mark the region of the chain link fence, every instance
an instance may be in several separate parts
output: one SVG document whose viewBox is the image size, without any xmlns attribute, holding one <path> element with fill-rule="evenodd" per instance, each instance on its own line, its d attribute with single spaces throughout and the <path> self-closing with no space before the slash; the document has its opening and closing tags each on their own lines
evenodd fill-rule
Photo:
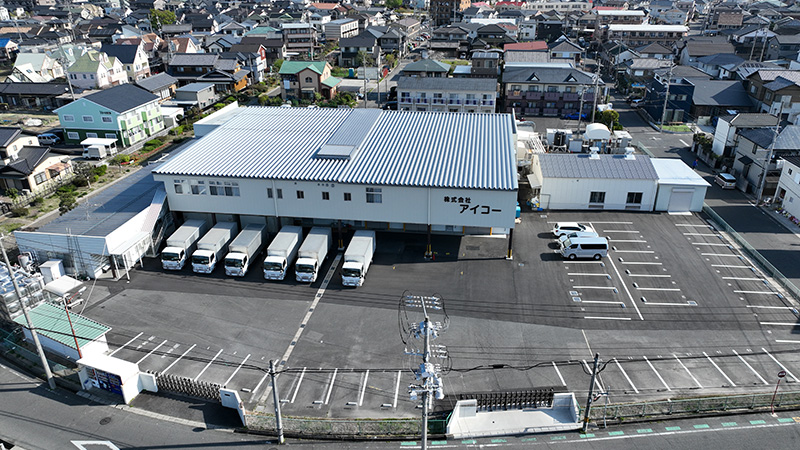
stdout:
<svg viewBox="0 0 800 450">
<path fill-rule="evenodd" d="M 26 367 L 32 370 L 43 371 L 41 367 L 41 359 L 37 353 L 25 347 L 21 338 L 12 332 L 0 329 L 0 352 L 7 358 L 13 360 L 17 363 Z M 63 365 L 49 360 L 51 370 L 55 375 L 64 375 L 75 371 Z"/>
<path fill-rule="evenodd" d="M 284 432 L 287 436 L 325 438 L 386 437 L 412 437 L 421 435 L 421 418 L 380 419 L 339 419 L 282 417 Z M 257 431 L 272 432 L 276 431 L 274 415 L 249 412 L 245 415 L 247 429 Z M 430 419 L 428 430 L 433 435 L 445 433 L 447 419 Z"/>
</svg>

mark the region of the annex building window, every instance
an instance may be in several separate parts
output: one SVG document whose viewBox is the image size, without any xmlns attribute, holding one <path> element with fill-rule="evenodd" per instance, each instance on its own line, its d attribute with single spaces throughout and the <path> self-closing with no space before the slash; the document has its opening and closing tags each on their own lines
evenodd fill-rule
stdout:
<svg viewBox="0 0 800 450">
<path fill-rule="evenodd" d="M 382 203 L 382 188 L 371 188 L 367 187 L 366 190 L 366 203 Z"/>
<path fill-rule="evenodd" d="M 191 182 L 190 180 L 191 193 L 194 195 L 205 195 L 206 193 L 206 189 L 205 182 L 203 181 L 198 181 L 192 180 Z"/>
<path fill-rule="evenodd" d="M 345 201 L 351 201 L 351 193 L 346 192 L 343 194 L 344 200 Z"/>
<path fill-rule="evenodd" d="M 642 199 L 643 193 L 639 192 L 628 192 L 627 195 L 626 203 L 629 204 L 640 204 L 642 203 Z"/>
<path fill-rule="evenodd" d="M 604 203 L 605 197 L 606 192 L 591 192 L 590 194 L 590 198 L 589 202 L 592 203 Z"/>
<path fill-rule="evenodd" d="M 174 189 L 176 194 L 182 194 L 184 193 L 183 188 L 183 184 L 185 180 L 178 179 L 174 179 Z"/>
<path fill-rule="evenodd" d="M 322 199 L 325 200 L 330 200 L 330 196 L 329 192 L 322 192 Z"/>
<path fill-rule="evenodd" d="M 298 190 L 296 191 L 297 199 L 304 199 L 304 191 L 300 190 Z"/>
</svg>

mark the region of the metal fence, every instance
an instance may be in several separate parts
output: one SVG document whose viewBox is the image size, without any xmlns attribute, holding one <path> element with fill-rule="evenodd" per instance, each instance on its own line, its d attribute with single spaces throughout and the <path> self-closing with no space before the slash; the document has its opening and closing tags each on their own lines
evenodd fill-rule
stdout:
<svg viewBox="0 0 800 450">
<path fill-rule="evenodd" d="M 756 394 L 672 400 L 624 404 L 614 404 L 593 406 L 590 415 L 591 419 L 597 420 L 619 421 L 629 419 L 655 418 L 663 416 L 705 414 L 725 412 L 749 411 L 770 408 L 772 400 L 773 392 Z M 792 391 L 790 392 L 779 392 L 775 398 L 774 404 L 775 408 L 800 406 L 800 391 Z"/>
<path fill-rule="evenodd" d="M 349 437 L 398 437 L 417 436 L 421 435 L 421 419 L 417 418 L 383 419 L 339 419 L 282 417 L 282 426 L 286 435 L 302 437 L 304 436 L 321 438 L 326 437 L 336 438 Z M 270 432 L 275 432 L 275 420 L 274 415 L 249 412 L 245 415 L 247 429 Z M 430 419 L 428 429 L 431 434 L 444 434 L 446 429 L 446 419 Z"/>
<path fill-rule="evenodd" d="M 38 354 L 28 349 L 21 344 L 21 338 L 10 332 L 0 329 L 0 351 L 6 358 L 25 365 L 31 368 L 38 368 L 35 370 L 41 370 L 41 360 Z M 63 375 L 72 370 L 67 367 L 49 360 L 51 370 L 53 373 Z"/>
</svg>

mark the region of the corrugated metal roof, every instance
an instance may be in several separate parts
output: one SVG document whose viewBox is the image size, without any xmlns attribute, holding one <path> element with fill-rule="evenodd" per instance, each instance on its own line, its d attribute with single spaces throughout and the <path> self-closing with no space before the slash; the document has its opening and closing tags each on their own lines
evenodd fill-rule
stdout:
<svg viewBox="0 0 800 450">
<path fill-rule="evenodd" d="M 543 154 L 538 156 L 542 170 L 543 178 L 589 178 L 612 179 L 650 179 L 654 180 L 658 178 L 657 174 L 648 156 L 635 154 L 635 159 L 625 159 L 624 155 L 598 155 L 600 159 L 591 159 L 588 154 Z"/>
<path fill-rule="evenodd" d="M 243 110 L 235 117 L 170 159 L 153 172 L 160 174 L 277 179 L 384 185 L 512 190 L 517 188 L 512 117 L 507 114 L 450 113 L 364 110 L 251 107 Z M 350 159 L 314 158 L 315 153 L 325 144 L 358 145 L 359 151 Z M 352 139 L 339 140 L 346 130 L 367 129 L 371 126 L 360 145 L 354 130 Z"/>
<path fill-rule="evenodd" d="M 32 325 L 38 333 L 63 344 L 71 348 L 75 348 L 75 342 L 66 313 L 64 309 L 47 303 L 42 303 L 28 311 Z M 70 317 L 79 345 L 82 347 L 107 333 L 111 328 L 79 314 L 71 312 Z M 13 321 L 27 328 L 27 323 L 24 316 L 18 316 Z"/>
</svg>

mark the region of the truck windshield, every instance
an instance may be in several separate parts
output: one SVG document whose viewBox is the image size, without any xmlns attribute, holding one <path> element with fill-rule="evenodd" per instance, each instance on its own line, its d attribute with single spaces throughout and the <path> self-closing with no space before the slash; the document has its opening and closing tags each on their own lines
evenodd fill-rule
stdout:
<svg viewBox="0 0 800 450">
<path fill-rule="evenodd" d="M 283 268 L 282 264 L 274 262 L 265 262 L 264 265 L 264 270 L 269 271 L 280 272 L 284 269 Z"/>
<path fill-rule="evenodd" d="M 162 261 L 180 261 L 181 257 L 181 255 L 177 253 L 171 252 L 163 252 L 161 257 Z"/>
<path fill-rule="evenodd" d="M 205 256 L 197 255 L 193 255 L 191 259 L 192 259 L 192 263 L 202 265 L 207 265 L 211 262 L 210 261 L 209 257 Z"/>
<path fill-rule="evenodd" d="M 226 267 L 241 268 L 243 267 L 243 261 L 240 259 L 224 259 L 224 264 Z"/>
<path fill-rule="evenodd" d="M 342 276 L 347 277 L 351 277 L 358 278 L 362 275 L 359 269 L 351 269 L 347 268 L 347 269 L 343 268 L 342 271 Z"/>
<path fill-rule="evenodd" d="M 303 273 L 314 273 L 314 267 L 313 265 L 305 264 L 297 264 L 295 268 L 296 272 Z"/>
</svg>

